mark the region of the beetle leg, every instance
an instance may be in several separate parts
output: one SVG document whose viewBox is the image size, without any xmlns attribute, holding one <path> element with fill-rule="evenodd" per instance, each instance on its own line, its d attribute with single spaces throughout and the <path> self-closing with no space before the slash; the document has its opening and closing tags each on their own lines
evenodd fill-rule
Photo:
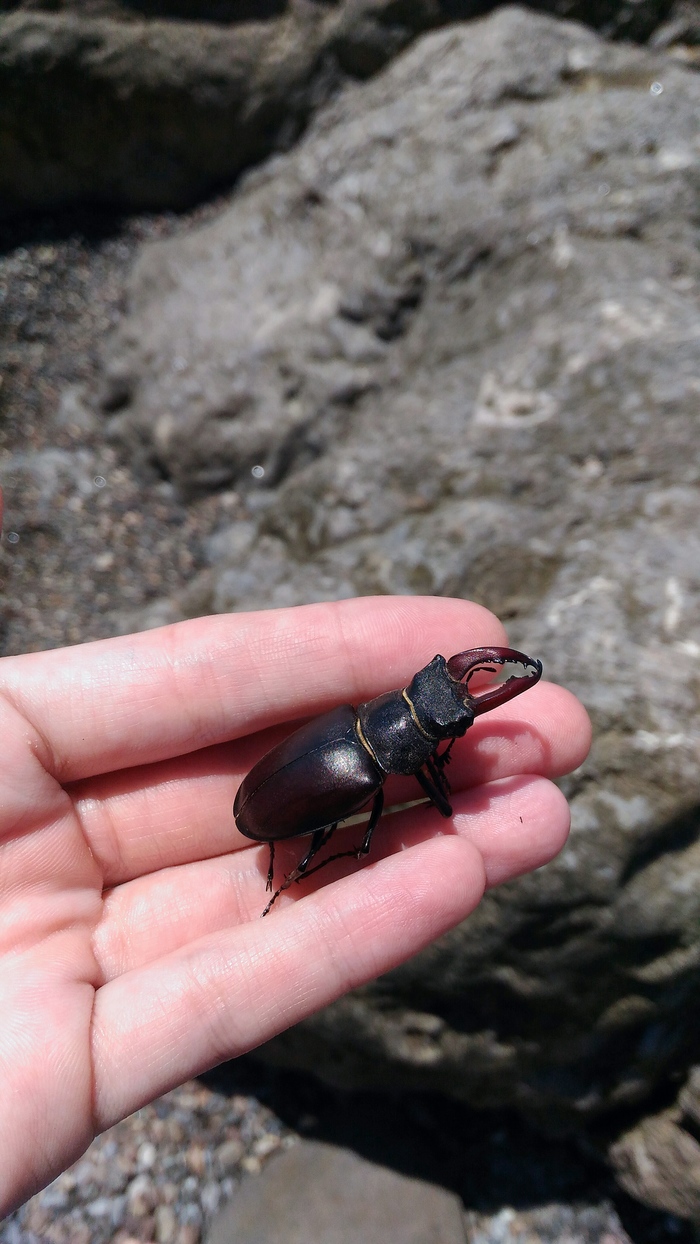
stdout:
<svg viewBox="0 0 700 1244">
<path fill-rule="evenodd" d="M 415 776 L 429 798 L 431 802 L 438 810 L 443 817 L 447 818 L 452 816 L 453 810 L 448 800 L 436 784 L 421 770 L 417 770 Z"/>
<path fill-rule="evenodd" d="M 452 738 L 445 749 L 441 754 L 434 752 L 434 758 L 437 763 L 439 763 L 441 770 L 445 766 L 450 763 L 451 757 L 451 751 L 456 740 Z"/>
<path fill-rule="evenodd" d="M 270 858 L 266 886 L 266 891 L 272 892 L 273 887 L 274 863 L 274 857 L 275 853 L 274 842 L 270 841 L 269 844 Z"/>
<path fill-rule="evenodd" d="M 300 880 L 305 874 L 308 865 L 318 852 L 329 840 L 332 834 L 337 827 L 338 821 L 331 826 L 317 830 L 313 833 L 310 847 L 306 854 L 299 863 L 285 879 L 283 883 L 277 890 L 263 911 L 262 916 L 267 915 L 274 903 L 281 893 L 287 889 L 296 881 Z"/>
<path fill-rule="evenodd" d="M 336 822 L 329 827 L 317 831 L 313 834 L 311 846 L 309 850 L 286 880 L 284 888 L 296 881 L 300 881 L 303 876 L 307 875 L 307 869 L 308 865 L 318 852 L 330 839 L 333 833 L 337 829 L 338 822 Z"/>
<path fill-rule="evenodd" d="M 436 751 L 426 760 L 426 766 L 430 779 L 446 798 L 450 795 L 450 787 L 449 782 L 444 772 L 444 762 L 442 756 L 441 758 Z"/>
<path fill-rule="evenodd" d="M 451 758 L 450 754 L 454 747 L 456 739 L 450 739 L 450 740 L 444 751 L 439 751 L 436 747 L 433 754 L 433 759 L 441 772 L 445 767 L 445 765 L 449 765 Z"/>
<path fill-rule="evenodd" d="M 313 868 L 305 872 L 304 876 L 307 877 L 315 873 L 328 864 L 342 858 L 354 858 L 358 860 L 364 855 L 369 853 L 373 833 L 380 819 L 383 810 L 384 796 L 381 787 L 375 796 L 367 828 L 361 845 L 357 848 L 333 854 Z"/>
</svg>

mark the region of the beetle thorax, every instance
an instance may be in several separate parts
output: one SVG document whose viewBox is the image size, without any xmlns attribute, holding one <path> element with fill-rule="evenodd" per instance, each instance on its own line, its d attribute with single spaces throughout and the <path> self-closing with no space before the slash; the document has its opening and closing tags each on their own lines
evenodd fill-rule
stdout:
<svg viewBox="0 0 700 1244">
<path fill-rule="evenodd" d="M 433 753 L 441 740 L 463 735 L 475 716 L 459 695 L 458 684 L 448 675 L 444 658 L 438 655 L 425 669 L 419 672 L 405 690 L 389 692 L 358 706 L 358 739 L 385 773 L 407 774 L 416 773 Z"/>
</svg>

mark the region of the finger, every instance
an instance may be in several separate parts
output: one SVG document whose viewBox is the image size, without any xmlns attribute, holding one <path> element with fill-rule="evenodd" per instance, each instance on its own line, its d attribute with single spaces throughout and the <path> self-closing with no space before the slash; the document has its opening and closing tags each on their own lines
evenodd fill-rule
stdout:
<svg viewBox="0 0 700 1244">
<path fill-rule="evenodd" d="M 128 972 L 103 986 L 96 994 L 93 1021 L 93 1050 L 95 1074 L 95 1118 L 102 1130 L 161 1093 L 214 1065 L 249 1050 L 352 989 L 395 967 L 467 916 L 482 895 L 484 882 L 483 862 L 473 844 L 456 836 L 443 838 L 378 862 L 263 919 L 210 935 L 143 968 Z"/>
<path fill-rule="evenodd" d="M 513 701 L 477 718 L 465 736 L 456 742 L 451 755 L 449 778 L 455 790 L 518 773 L 535 773 L 552 778 L 571 772 L 585 760 L 591 745 L 591 723 L 585 708 L 572 693 L 556 684 L 540 682 Z"/>
<path fill-rule="evenodd" d="M 108 887 L 158 869 L 216 856 L 250 843 L 236 829 L 232 814 L 233 799 L 241 779 L 264 753 L 289 731 L 278 727 L 232 744 L 204 750 L 175 761 L 168 761 L 90 780 L 70 788 L 92 854 L 100 863 Z M 555 777 L 578 766 L 586 755 L 590 739 L 590 725 L 584 709 L 572 694 L 555 685 L 540 683 L 515 701 L 479 719 L 453 750 L 448 774 L 453 791 L 523 772 Z M 387 804 L 405 802 L 422 795 L 414 778 L 390 779 L 386 786 Z"/>
<path fill-rule="evenodd" d="M 170 868 L 115 888 L 105 899 L 104 916 L 95 938 L 96 954 L 106 981 L 178 949 L 198 938 L 259 917 L 265 902 L 264 880 L 268 865 L 267 847 L 250 846 L 247 850 L 177 868 Z M 384 817 L 372 841 L 371 862 L 454 832 L 476 845 L 483 861 L 487 885 L 501 883 L 549 861 L 563 846 L 569 827 L 569 808 L 560 791 L 548 781 L 534 777 L 506 779 L 455 797 L 453 821 L 445 822 L 428 804 Z M 347 860 L 334 863 L 284 894 L 278 902 L 284 905 L 363 867 L 368 862 Z M 296 839 L 278 844 L 276 874 L 279 880 L 296 865 L 309 839 Z M 355 826 L 335 835 L 332 850 L 351 848 L 362 840 L 363 827 Z"/>
<path fill-rule="evenodd" d="M 506 638 L 500 622 L 485 609 L 469 602 L 426 597 L 383 597 L 355 599 L 296 608 L 197 619 L 132 636 L 6 659 L 0 668 L 0 691 L 13 700 L 36 730 L 35 744 L 50 772 L 62 782 L 172 757 L 347 701 L 353 703 L 404 683 L 439 650 L 449 653 L 478 644 L 502 644 Z"/>
</svg>

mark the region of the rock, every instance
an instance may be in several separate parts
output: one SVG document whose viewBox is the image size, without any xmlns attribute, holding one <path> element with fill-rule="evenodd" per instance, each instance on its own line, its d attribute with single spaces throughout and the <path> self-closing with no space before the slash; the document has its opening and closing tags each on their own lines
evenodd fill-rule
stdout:
<svg viewBox="0 0 700 1244">
<path fill-rule="evenodd" d="M 152 1178 L 145 1174 L 140 1174 L 133 1179 L 129 1185 L 127 1192 L 127 1202 L 129 1214 L 136 1218 L 142 1218 L 149 1214 L 155 1208 L 158 1199 L 156 1187 Z"/>
<path fill-rule="evenodd" d="M 700 0 L 676 0 L 665 20 L 654 31 L 651 42 L 654 47 L 665 48 L 674 48 L 681 57 L 697 62 L 697 46 L 700 42 Z"/>
<path fill-rule="evenodd" d="M 122 209 L 180 208 L 234 180 L 245 167 L 290 144 L 318 105 L 346 74 L 363 79 L 378 71 L 422 31 L 455 19 L 473 17 L 484 10 L 479 0 L 346 0 L 330 6 L 319 0 L 216 0 L 200 6 L 195 0 L 3 0 L 0 16 L 0 217 L 30 210 L 61 208 L 84 199 Z M 674 30 L 673 40 L 692 38 L 693 21 L 671 10 L 671 0 L 542 0 L 536 7 L 600 27 L 605 34 L 645 40 L 660 25 Z"/>
<path fill-rule="evenodd" d="M 214 1156 L 216 1164 L 223 1173 L 227 1173 L 231 1170 L 235 1169 L 243 1156 L 245 1151 L 245 1146 L 242 1140 L 238 1138 L 231 1138 L 220 1145 L 216 1150 Z"/>
<path fill-rule="evenodd" d="M 316 1142 L 302 1141 L 271 1161 L 259 1177 L 245 1179 L 233 1201 L 221 1212 L 206 1235 L 206 1244 L 305 1244 L 365 1244 L 369 1240 L 388 1239 L 394 1244 L 467 1244 L 460 1199 L 438 1186 L 404 1176 L 360 1158 L 354 1152 Z"/>
<path fill-rule="evenodd" d="M 700 1144 L 697 1139 L 700 1128 L 700 1067 L 695 1067 L 673 1108 L 645 1118 L 611 1147 L 610 1158 L 620 1183 L 632 1196 L 655 1209 L 661 1209 L 700 1224 Z"/>
<path fill-rule="evenodd" d="M 109 416 L 111 433 L 138 454 L 143 446 L 184 492 L 235 481 L 240 509 L 209 543 L 210 566 L 190 590 L 201 611 L 255 608 L 356 594 L 420 592 L 474 597 L 506 617 L 514 644 L 543 658 L 547 675 L 575 689 L 593 714 L 596 741 L 588 764 L 564 784 L 574 812 L 568 849 L 547 869 L 491 893 L 471 919 L 413 961 L 268 1044 L 262 1057 L 311 1070 L 337 1085 L 437 1089 L 480 1106 L 515 1105 L 551 1128 L 581 1126 L 605 1112 L 637 1106 L 693 1059 L 700 978 L 700 853 L 696 816 L 700 779 L 697 661 L 700 656 L 700 503 L 697 447 L 699 258 L 696 243 L 700 78 L 660 54 L 609 44 L 580 26 L 508 8 L 478 23 L 427 35 L 372 82 L 349 88 L 319 116 L 296 150 L 251 175 L 218 220 L 186 237 L 144 248 L 130 291 L 131 312 L 108 353 L 106 386 L 119 377 L 121 409 Z"/>
<path fill-rule="evenodd" d="M 232 180 L 242 168 L 293 137 L 313 103 L 324 39 L 323 10 L 310 7 L 308 19 L 285 16 L 268 25 L 262 21 L 224 29 L 204 23 L 122 21 L 67 13 L 13 12 L 0 20 L 0 209 L 4 215 L 36 208 L 56 208 L 83 198 L 130 208 L 179 207 L 210 191 L 219 182 Z"/>
<path fill-rule="evenodd" d="M 168 1205 L 159 1205 L 155 1211 L 156 1237 L 157 1244 L 171 1244 L 177 1237 L 179 1226 L 177 1216 L 172 1207 Z"/>
</svg>

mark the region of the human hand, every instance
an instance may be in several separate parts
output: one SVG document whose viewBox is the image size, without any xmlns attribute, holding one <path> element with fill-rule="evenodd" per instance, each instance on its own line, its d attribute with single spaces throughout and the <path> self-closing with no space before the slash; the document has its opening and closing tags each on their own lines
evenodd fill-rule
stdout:
<svg viewBox="0 0 700 1244">
<path fill-rule="evenodd" d="M 251 765 L 299 719 L 403 685 L 434 655 L 507 642 L 500 622 L 478 605 L 456 600 L 383 597 L 257 613 L 204 618 L 129 637 L 6 659 L 0 663 L 0 961 L 2 1104 L 0 1108 L 0 1216 L 74 1162 L 97 1133 L 194 1074 L 256 1046 L 346 992 L 397 965 L 468 915 L 488 887 L 545 863 L 562 847 L 570 823 L 565 799 L 549 780 L 580 764 L 591 739 L 586 714 L 571 693 L 542 682 L 509 704 L 480 718 L 452 752 L 453 821 L 445 821 L 426 804 L 383 819 L 367 863 L 340 862 L 284 894 L 268 918 L 261 920 L 268 852 L 237 833 L 231 811 L 236 788 Z M 413 778 L 387 781 L 388 804 L 420 797 Z M 277 844 L 280 875 L 299 859 L 300 840 Z M 337 831 L 350 845 L 357 839 L 357 827 Z"/>
</svg>

